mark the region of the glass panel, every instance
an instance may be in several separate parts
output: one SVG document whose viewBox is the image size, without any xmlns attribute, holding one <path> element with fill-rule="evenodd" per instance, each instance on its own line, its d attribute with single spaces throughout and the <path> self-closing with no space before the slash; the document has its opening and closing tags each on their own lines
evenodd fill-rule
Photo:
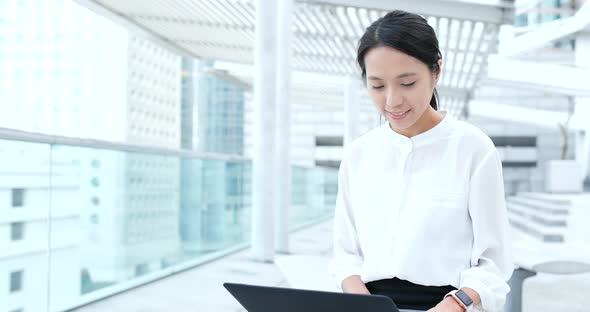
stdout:
<svg viewBox="0 0 590 312">
<path fill-rule="evenodd" d="M 304 225 L 323 220 L 333 215 L 333 211 L 335 206 L 337 191 L 337 180 L 338 170 L 334 168 L 325 168 L 321 167 L 309 168 L 293 167 L 292 172 L 292 207 L 290 213 L 290 229 L 294 229 Z"/>
<path fill-rule="evenodd" d="M 179 206 L 180 160 L 175 157 L 131 153 L 65 146 L 53 146 L 52 155 L 56 163 L 52 173 L 53 190 L 51 204 L 52 225 L 51 238 L 51 308 L 57 310 L 65 309 L 79 304 L 85 295 L 109 286 L 129 281 L 158 271 L 177 258 L 181 248 L 179 230 Z"/>
<path fill-rule="evenodd" d="M 88 148 L 55 145 L 50 151 L 53 159 L 51 209 L 50 304 L 51 310 L 66 310 L 117 290 L 129 287 L 141 277 L 143 282 L 172 272 L 163 270 L 187 263 L 196 264 L 210 254 L 222 252 L 250 242 L 250 195 L 251 165 L 247 162 L 231 162 L 219 160 L 189 159 L 167 156 L 140 154 Z"/>
<path fill-rule="evenodd" d="M 249 164 L 216 160 L 183 159 L 181 179 L 181 205 L 180 216 L 181 222 L 182 256 L 180 260 L 189 260 L 201 255 L 219 251 L 241 244 L 248 243 L 250 235 L 250 207 L 248 203 L 251 197 L 249 192 L 250 168 Z"/>
</svg>

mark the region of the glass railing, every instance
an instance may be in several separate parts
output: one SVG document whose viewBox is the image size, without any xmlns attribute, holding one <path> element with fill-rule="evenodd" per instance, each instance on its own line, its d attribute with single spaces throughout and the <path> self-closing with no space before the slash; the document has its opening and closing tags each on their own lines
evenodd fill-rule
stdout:
<svg viewBox="0 0 590 312">
<path fill-rule="evenodd" d="M 290 213 L 289 225 L 292 230 L 320 220 L 332 217 L 337 194 L 338 173 L 336 169 L 323 167 L 309 168 L 302 168 L 294 167 L 292 170 L 292 205 Z"/>
<path fill-rule="evenodd" d="M 219 159 L 161 153 L 129 151 L 95 147 L 27 142 L 12 140 L 0 140 L 0 228 L 3 234 L 0 240 L 0 286 L 0 300 L 0 311 L 63 311 L 200 264 L 247 246 L 250 238 L 251 210 L 251 162 L 244 159 Z M 289 226 L 292 231 L 332 217 L 337 192 L 337 170 L 333 168 L 304 168 L 294 167 L 292 171 L 292 206 L 290 212 Z"/>
</svg>

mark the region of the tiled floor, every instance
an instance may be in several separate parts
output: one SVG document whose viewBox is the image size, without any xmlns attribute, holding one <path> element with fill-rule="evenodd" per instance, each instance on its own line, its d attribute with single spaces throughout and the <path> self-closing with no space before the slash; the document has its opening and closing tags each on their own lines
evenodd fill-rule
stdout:
<svg viewBox="0 0 590 312">
<path fill-rule="evenodd" d="M 230 312 L 244 311 L 236 301 L 222 288 L 222 283 L 227 281 L 265 285 L 288 286 L 282 274 L 274 264 L 254 262 L 250 260 L 247 250 L 229 256 L 222 259 L 103 300 L 76 310 L 82 312 L 106 311 L 113 312 L 154 312 L 158 311 L 223 312 Z M 590 274 L 559 276 L 546 275 L 541 274 L 526 281 L 524 288 L 524 312 L 554 312 L 558 311 L 579 312 L 590 312 Z M 292 235 L 291 245 L 293 254 L 321 254 L 328 255 L 331 251 L 331 221 L 303 230 Z"/>
</svg>

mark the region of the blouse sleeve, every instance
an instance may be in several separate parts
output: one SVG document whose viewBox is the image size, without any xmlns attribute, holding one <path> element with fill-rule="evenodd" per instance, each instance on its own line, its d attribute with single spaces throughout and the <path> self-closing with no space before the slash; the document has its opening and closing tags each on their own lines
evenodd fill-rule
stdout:
<svg viewBox="0 0 590 312">
<path fill-rule="evenodd" d="M 474 289 L 481 296 L 481 308 L 485 311 L 502 311 L 509 288 L 506 282 L 512 274 L 513 267 L 508 236 L 509 228 L 505 203 L 505 197 L 501 162 L 497 151 L 494 147 L 486 155 L 476 168 L 471 177 L 469 193 L 469 214 L 472 222 L 474 238 L 470 262 L 471 267 L 461 273 L 460 288 L 466 287 Z"/>
<path fill-rule="evenodd" d="M 342 281 L 348 277 L 354 275 L 360 275 L 363 261 L 363 257 L 356 231 L 354 219 L 349 194 L 348 167 L 346 158 L 344 156 L 339 169 L 338 182 L 338 191 L 335 211 L 334 222 L 333 244 L 334 254 L 329 269 L 331 275 L 339 288 L 341 288 Z"/>
</svg>

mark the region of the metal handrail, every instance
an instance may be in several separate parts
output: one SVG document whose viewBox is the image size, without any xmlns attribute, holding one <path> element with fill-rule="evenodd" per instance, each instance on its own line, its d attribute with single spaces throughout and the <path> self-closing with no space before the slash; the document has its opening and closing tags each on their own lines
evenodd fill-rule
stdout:
<svg viewBox="0 0 590 312">
<path fill-rule="evenodd" d="M 111 150 L 124 152 L 139 153 L 154 154 L 166 156 L 173 156 L 185 158 L 197 158 L 215 160 L 232 161 L 236 162 L 241 161 L 251 161 L 251 159 L 238 155 L 234 155 L 211 153 L 178 149 L 167 148 L 148 146 L 136 144 L 90 139 L 51 135 L 39 133 L 35 133 L 24 131 L 0 127 L 0 139 L 7 140 L 56 145 L 60 145 L 91 148 Z"/>
</svg>

